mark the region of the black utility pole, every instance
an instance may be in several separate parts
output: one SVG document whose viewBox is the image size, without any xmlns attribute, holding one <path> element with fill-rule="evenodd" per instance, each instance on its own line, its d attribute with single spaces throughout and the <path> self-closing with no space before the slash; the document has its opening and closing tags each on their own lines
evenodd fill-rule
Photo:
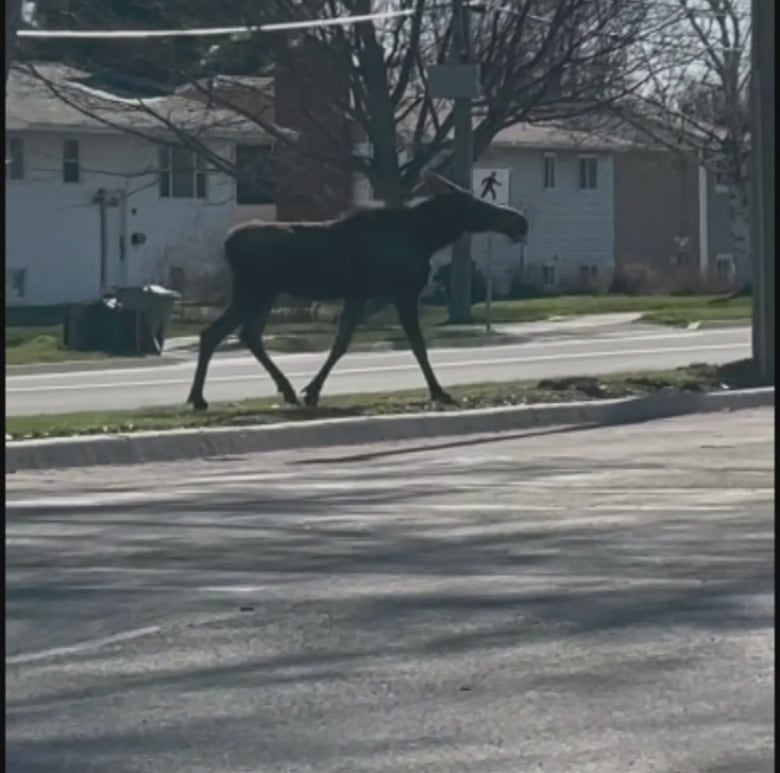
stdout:
<svg viewBox="0 0 780 773">
<path fill-rule="evenodd" d="M 465 235 L 453 245 L 449 305 L 449 323 L 466 323 L 471 321 L 471 240 L 469 235 Z M 454 100 L 454 164 L 455 182 L 470 191 L 472 183 L 473 145 L 471 106 L 471 97 L 459 97 Z M 453 64 L 470 64 L 470 35 L 469 12 L 461 0 L 453 0 L 452 6 L 453 20 L 453 46 L 451 59 Z"/>
<path fill-rule="evenodd" d="M 753 266 L 752 294 L 753 304 L 752 345 L 753 359 L 764 382 L 774 383 L 775 302 L 775 192 L 774 188 L 775 152 L 774 144 L 775 132 L 775 4 L 773 0 L 752 0 L 751 81 L 751 215 Z"/>
</svg>

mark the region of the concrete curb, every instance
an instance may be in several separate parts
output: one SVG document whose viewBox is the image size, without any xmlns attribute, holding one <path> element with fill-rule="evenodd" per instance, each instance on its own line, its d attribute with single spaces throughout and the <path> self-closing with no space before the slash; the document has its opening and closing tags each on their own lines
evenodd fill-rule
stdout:
<svg viewBox="0 0 780 773">
<path fill-rule="evenodd" d="M 712 412 L 774 406 L 774 386 L 757 389 L 703 393 L 675 393 L 633 398 L 507 407 L 452 412 L 360 417 L 290 422 L 261 427 L 196 429 L 76 438 L 48 439 L 6 442 L 6 473 L 24 469 L 40 469 L 157 462 L 315 447 L 361 444 L 467 434 L 484 434 L 559 425 L 589 424 L 604 425 L 638 422 L 697 412 Z"/>
</svg>

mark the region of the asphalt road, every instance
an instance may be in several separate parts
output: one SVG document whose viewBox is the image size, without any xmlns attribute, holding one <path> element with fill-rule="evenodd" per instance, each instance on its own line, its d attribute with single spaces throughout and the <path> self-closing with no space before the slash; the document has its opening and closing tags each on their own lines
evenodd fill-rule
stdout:
<svg viewBox="0 0 780 773">
<path fill-rule="evenodd" d="M 373 772 L 764 773 L 774 770 L 774 410 L 762 409 L 595 429 L 558 428 L 505 437 L 456 439 L 148 466 L 8 475 L 6 481 L 6 767 L 9 773 L 141 773 Z"/>
<path fill-rule="evenodd" d="M 534 339 L 519 344 L 472 348 L 433 349 L 429 355 L 442 385 L 590 374 L 594 375 L 628 370 L 676 367 L 699 361 L 721 363 L 750 356 L 750 329 L 746 327 L 699 330 L 672 330 L 648 326 L 626 325 Z M 138 408 L 143 406 L 184 404 L 194 373 L 194 354 L 185 354 L 164 364 L 105 369 L 86 369 L 6 375 L 6 416 Z M 418 388 L 425 386 L 422 375 L 410 350 L 348 354 L 339 362 L 326 383 L 322 395 Z M 251 355 L 227 351 L 213 358 L 205 388 L 206 399 L 213 402 L 275 395 L 275 388 L 270 378 Z M 274 359 L 298 390 L 304 387 L 323 363 L 326 353 L 276 355 Z"/>
</svg>

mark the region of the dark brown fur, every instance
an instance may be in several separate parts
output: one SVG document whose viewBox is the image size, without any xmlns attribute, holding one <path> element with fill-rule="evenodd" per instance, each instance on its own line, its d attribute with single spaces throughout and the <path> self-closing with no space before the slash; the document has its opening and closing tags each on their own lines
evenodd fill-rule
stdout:
<svg viewBox="0 0 780 773">
<path fill-rule="evenodd" d="M 394 304 L 401 324 L 424 375 L 433 400 L 452 402 L 431 371 L 418 319 L 418 298 L 428 279 L 432 254 L 456 241 L 465 232 L 499 232 L 517 241 L 525 235 L 529 224 L 518 210 L 481 202 L 466 191 L 435 175 L 425 178 L 433 196 L 419 202 L 397 207 L 366 208 L 336 220 L 317 223 L 267 223 L 254 220 L 231 229 L 225 243 L 225 255 L 233 276 L 232 300 L 221 316 L 201 332 L 198 364 L 188 401 L 197 409 L 208 408 L 202 393 L 209 361 L 220 342 L 241 325 L 240 338 L 269 373 L 286 402 L 298 404 L 294 389 L 263 348 L 262 333 L 277 295 L 284 293 L 312 300 L 345 300 L 336 338 L 323 367 L 303 391 L 307 405 L 316 405 L 322 387 L 331 369 L 345 352 L 369 299 L 386 299 Z"/>
</svg>

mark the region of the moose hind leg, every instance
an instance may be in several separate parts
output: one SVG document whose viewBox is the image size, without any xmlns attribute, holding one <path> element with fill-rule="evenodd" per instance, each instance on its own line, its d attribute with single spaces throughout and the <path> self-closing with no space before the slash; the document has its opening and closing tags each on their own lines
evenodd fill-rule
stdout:
<svg viewBox="0 0 780 773">
<path fill-rule="evenodd" d="M 365 301 L 361 299 L 346 299 L 340 316 L 338 331 L 329 355 L 318 373 L 303 390 L 304 397 L 306 405 L 313 406 L 317 404 L 322 387 L 331 370 L 347 350 L 353 334 L 365 307 Z"/>
<path fill-rule="evenodd" d="M 449 404 L 455 404 L 455 400 L 444 390 L 438 382 L 428 359 L 425 343 L 419 325 L 419 316 L 417 299 L 408 299 L 404 298 L 395 301 L 399 320 L 410 344 L 414 355 L 424 375 L 432 400 Z"/>
<path fill-rule="evenodd" d="M 203 396 L 203 388 L 210 360 L 215 350 L 224 339 L 238 327 L 244 316 L 243 309 L 232 303 L 222 314 L 202 331 L 200 335 L 199 352 L 196 370 L 187 403 L 191 403 L 196 410 L 206 410 L 209 406 Z"/>
<path fill-rule="evenodd" d="M 241 340 L 255 357 L 264 367 L 273 380 L 279 392 L 287 403 L 297 405 L 299 404 L 296 393 L 288 380 L 272 360 L 265 349 L 262 340 L 262 334 L 273 304 L 267 303 L 261 308 L 250 321 L 245 324 L 240 333 Z"/>
</svg>

